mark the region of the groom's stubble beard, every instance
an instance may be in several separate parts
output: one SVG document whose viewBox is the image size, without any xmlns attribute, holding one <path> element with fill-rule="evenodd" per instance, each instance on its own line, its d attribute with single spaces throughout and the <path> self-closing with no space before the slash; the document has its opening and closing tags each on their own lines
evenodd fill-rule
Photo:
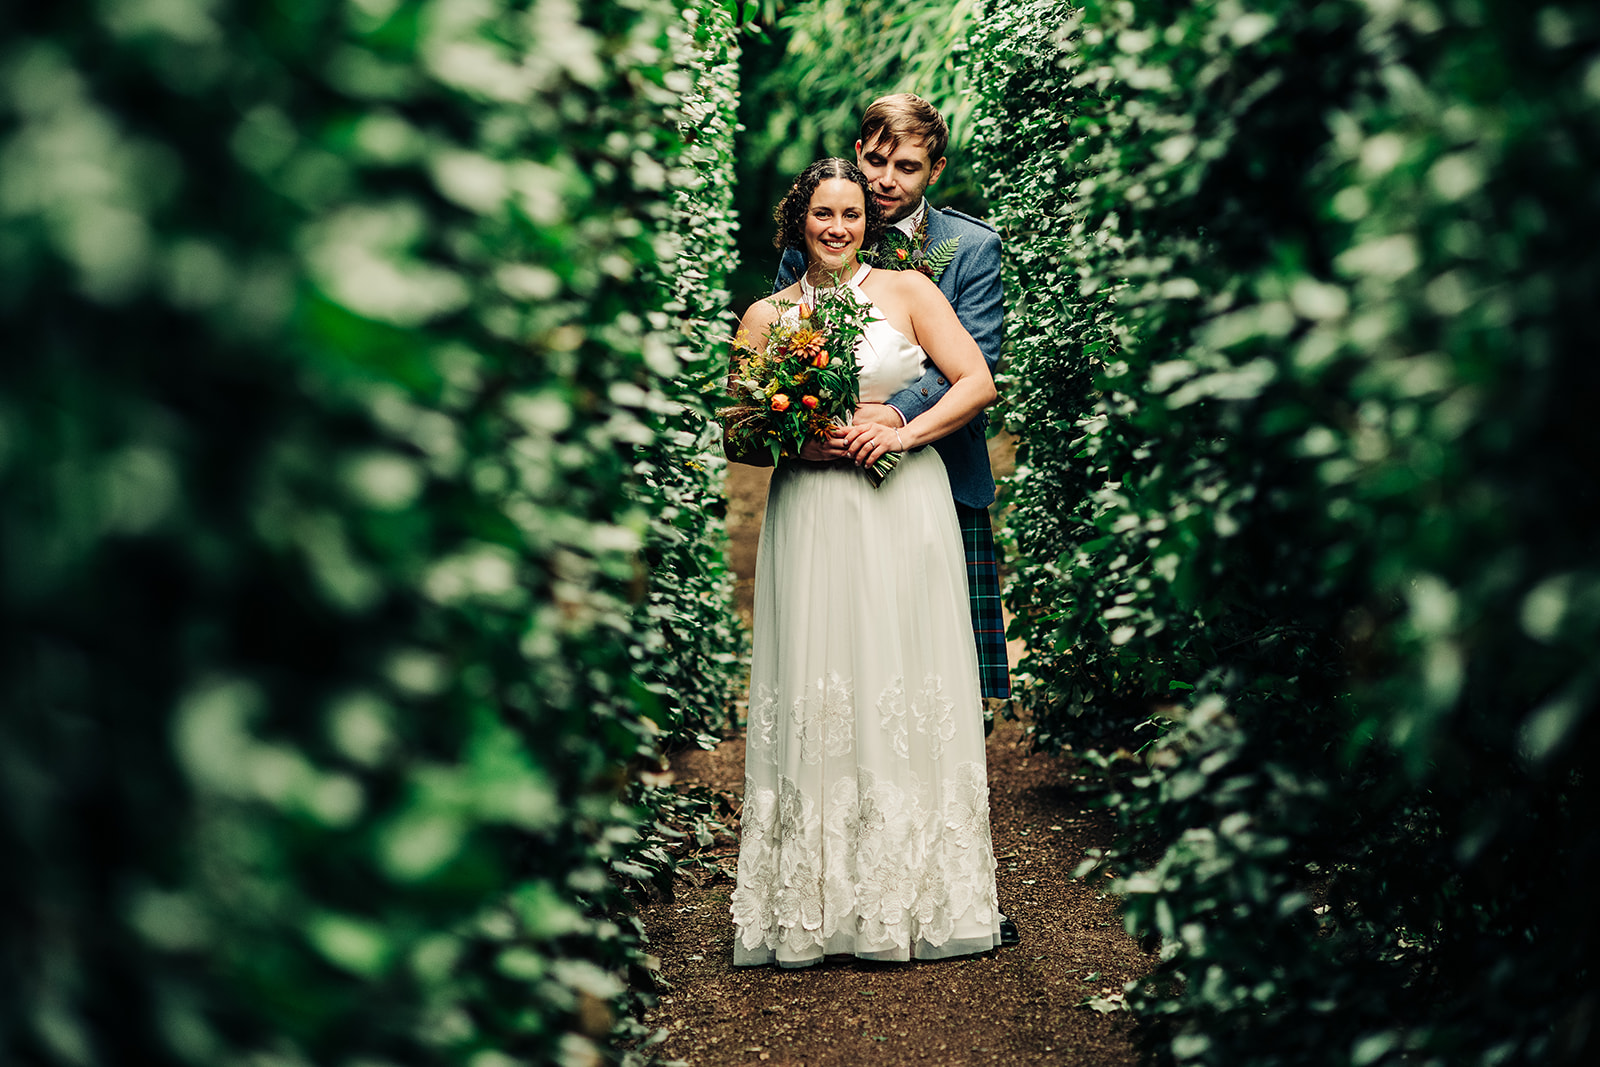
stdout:
<svg viewBox="0 0 1600 1067">
<path fill-rule="evenodd" d="M 896 186 L 895 191 L 899 196 L 891 195 L 887 202 L 880 196 L 877 181 L 869 182 L 870 187 L 882 213 L 884 225 L 889 226 L 906 218 L 913 214 L 925 199 L 930 182 L 924 180 L 916 183 L 914 190 L 908 192 Z"/>
<path fill-rule="evenodd" d="M 916 203 L 907 204 L 903 201 L 895 201 L 892 209 L 885 209 L 883 221 L 886 227 L 900 221 L 914 212 Z M 880 208 L 884 207 L 880 200 Z"/>
<path fill-rule="evenodd" d="M 874 196 L 882 213 L 885 226 L 893 225 L 913 213 L 925 194 L 921 190 L 915 197 L 902 197 L 890 199 L 888 203 L 878 196 L 878 191 L 874 189 Z"/>
<path fill-rule="evenodd" d="M 936 161 L 929 158 L 925 145 L 920 141 L 903 141 L 887 146 L 881 133 L 869 144 L 856 141 L 856 162 L 868 179 L 868 185 L 882 213 L 886 225 L 891 225 L 913 214 L 926 197 L 927 190 L 943 168 L 943 159 Z M 918 173 L 908 175 L 899 169 L 908 159 L 914 159 L 918 167 Z"/>
</svg>

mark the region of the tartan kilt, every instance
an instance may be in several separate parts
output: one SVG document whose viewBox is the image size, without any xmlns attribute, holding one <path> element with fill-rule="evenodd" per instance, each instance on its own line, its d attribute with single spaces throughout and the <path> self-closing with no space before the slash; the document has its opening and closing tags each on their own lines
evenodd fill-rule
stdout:
<svg viewBox="0 0 1600 1067">
<path fill-rule="evenodd" d="M 997 553 L 988 509 L 970 508 L 957 502 L 956 509 L 961 527 L 966 558 L 971 616 L 977 650 L 982 696 L 993 699 L 1008 699 L 1010 695 L 1009 669 L 1000 588 Z"/>
</svg>

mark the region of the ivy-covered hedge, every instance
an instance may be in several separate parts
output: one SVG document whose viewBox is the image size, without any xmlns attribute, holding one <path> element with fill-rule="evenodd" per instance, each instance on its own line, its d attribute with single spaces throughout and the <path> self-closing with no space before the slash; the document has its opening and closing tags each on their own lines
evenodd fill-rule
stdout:
<svg viewBox="0 0 1600 1067">
<path fill-rule="evenodd" d="M 1600 641 L 1596 450 L 1584 408 L 1598 388 L 1594 167 L 1600 155 L 1600 14 L 1576 1 L 1528 9 L 1499 1 L 1060 3 L 989 5 L 974 44 L 980 165 L 1011 255 L 1007 423 L 1022 439 L 1008 531 L 1018 560 L 1008 599 L 1030 648 L 1021 673 L 1040 744 L 1099 748 L 1130 841 L 1118 862 L 1130 929 L 1160 942 L 1162 968 L 1131 997 L 1166 1059 L 1205 1064 L 1578 1063 L 1594 1046 L 1595 789 L 1583 755 L 1593 747 Z"/>
<path fill-rule="evenodd" d="M 637 869 L 642 812 L 622 802 L 623 763 L 653 754 L 660 733 L 691 737 L 723 715 L 733 631 L 715 563 L 676 584 L 647 565 L 711 551 L 716 522 L 685 523 L 666 509 L 700 506 L 716 473 L 687 465 L 693 442 L 657 437 L 693 393 L 700 329 L 718 284 L 667 280 L 682 218 L 713 219 L 689 254 L 713 259 L 729 245 L 719 189 L 673 190 L 692 171 L 715 180 L 729 138 L 725 75 L 696 98 L 696 78 L 727 63 L 732 31 L 720 4 L 305 0 L 291 4 L 11 4 L 0 19 L 0 500 L 0 1060 L 22 1064 L 172 1063 L 599 1063 L 627 1031 L 625 981 L 648 967 L 636 926 L 618 912 L 617 872 Z"/>
<path fill-rule="evenodd" d="M 637 656 L 657 710 L 652 715 L 668 745 L 709 744 L 730 726 L 735 691 L 744 685 L 745 633 L 733 614 L 733 580 L 726 563 L 725 470 L 709 385 L 720 386 L 725 373 L 731 297 L 728 280 L 737 266 L 734 155 L 739 83 L 739 32 L 725 4 L 708 2 L 684 11 L 685 21 L 674 33 L 678 69 L 667 76 L 667 85 L 682 96 L 675 113 L 683 145 L 677 169 L 667 177 L 674 209 L 671 227 L 660 234 L 659 262 L 665 265 L 672 296 L 652 317 L 657 328 L 671 328 L 677 335 L 678 370 L 659 384 L 663 394 L 654 436 L 643 448 L 635 471 L 644 490 L 641 503 L 652 517 L 647 556 L 651 576 Z"/>
</svg>

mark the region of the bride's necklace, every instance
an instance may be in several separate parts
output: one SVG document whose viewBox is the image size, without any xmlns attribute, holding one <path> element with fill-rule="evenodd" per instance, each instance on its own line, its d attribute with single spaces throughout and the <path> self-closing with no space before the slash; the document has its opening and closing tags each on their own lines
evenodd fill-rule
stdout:
<svg viewBox="0 0 1600 1067">
<path fill-rule="evenodd" d="M 840 284 L 835 278 L 834 283 L 825 287 L 821 287 L 811 284 L 808 273 L 802 275 L 799 280 L 802 301 L 814 307 L 820 295 L 834 293 Z M 866 263 L 861 263 L 847 283 L 842 284 L 851 285 L 856 284 L 870 267 Z"/>
</svg>

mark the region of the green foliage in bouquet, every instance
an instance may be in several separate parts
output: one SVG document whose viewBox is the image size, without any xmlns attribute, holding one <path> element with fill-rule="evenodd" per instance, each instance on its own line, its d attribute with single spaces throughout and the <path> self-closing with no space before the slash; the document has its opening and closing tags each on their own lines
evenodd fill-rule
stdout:
<svg viewBox="0 0 1600 1067">
<path fill-rule="evenodd" d="M 667 4 L 303 0 L 294 4 L 63 4 L 6 6 L 0 27 L 0 325 L 0 829 L 0 1062 L 35 1065 L 280 1063 L 459 1064 L 641 1062 L 614 1043 L 644 1037 L 629 1016 L 653 971 L 619 889 L 662 863 L 624 789 L 629 761 L 653 762 L 661 735 L 693 734 L 722 715 L 734 640 L 714 565 L 674 586 L 650 571 L 709 493 L 714 470 L 694 465 L 692 396 L 680 357 L 718 287 L 666 281 L 679 256 L 727 250 L 726 214 L 685 244 L 666 233 L 700 207 L 677 196 L 725 160 L 732 96 L 696 92 L 697 62 L 728 70 L 731 22 L 717 3 Z M 673 643 L 688 626 L 707 630 L 675 675 Z"/>
<path fill-rule="evenodd" d="M 1600 157 L 1600 16 L 1587 4 L 1283 2 L 1025 3 L 988 6 L 975 42 L 979 160 L 1008 248 L 1009 350 L 1001 391 L 1021 444 L 1006 529 L 1018 564 L 1006 596 L 1028 649 L 1019 678 L 1039 744 L 1092 750 L 1129 840 L 1114 860 L 1131 930 L 1159 946 L 1161 967 L 1129 997 L 1164 1061 L 1213 1065 L 1581 1063 L 1593 1055 L 1595 935 L 1587 889 L 1599 875 L 1592 773 L 1600 656 L 1599 452 L 1588 438 L 1587 400 L 1600 392 L 1597 322 L 1589 308 L 1600 280 L 1592 161 Z"/>
</svg>

